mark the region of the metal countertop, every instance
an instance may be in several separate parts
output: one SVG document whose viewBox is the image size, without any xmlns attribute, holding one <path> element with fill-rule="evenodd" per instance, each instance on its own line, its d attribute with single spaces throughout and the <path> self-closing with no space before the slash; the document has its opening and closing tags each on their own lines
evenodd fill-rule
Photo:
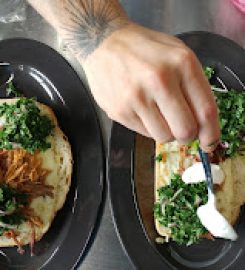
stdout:
<svg viewBox="0 0 245 270">
<path fill-rule="evenodd" d="M 143 25 L 166 33 L 175 34 L 188 31 L 203 30 L 218 33 L 234 40 L 245 48 L 245 15 L 240 12 L 231 4 L 230 0 L 130 0 L 121 0 L 121 2 L 133 20 Z M 91 241 L 90 246 L 84 258 L 79 270 L 129 270 L 134 269 L 119 243 L 114 227 L 109 207 L 108 193 L 98 229 L 93 241 Z M 30 7 L 27 7 L 27 19 L 23 22 L 6 24 L 0 23 L 0 40 L 15 37 L 23 37 L 38 40 L 54 48 L 68 60 L 84 81 L 86 81 L 81 67 L 75 59 L 64 46 L 54 30 Z M 106 152 L 107 151 L 111 122 L 103 112 L 96 106 L 101 124 Z"/>
</svg>

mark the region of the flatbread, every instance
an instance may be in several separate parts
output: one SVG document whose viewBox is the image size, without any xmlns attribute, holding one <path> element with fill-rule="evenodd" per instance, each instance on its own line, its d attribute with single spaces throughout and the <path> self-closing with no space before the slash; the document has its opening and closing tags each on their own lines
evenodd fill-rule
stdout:
<svg viewBox="0 0 245 270">
<path fill-rule="evenodd" d="M 51 144 L 51 148 L 44 152 L 40 152 L 39 155 L 43 162 L 43 168 L 51 170 L 50 174 L 46 178 L 45 183 L 53 186 L 54 188 L 53 192 L 54 194 L 53 198 L 47 196 L 45 197 L 39 197 L 32 200 L 31 207 L 33 208 L 36 215 L 41 218 L 43 225 L 40 227 L 35 226 L 35 240 L 39 241 L 48 230 L 58 210 L 61 209 L 64 203 L 71 184 L 72 168 L 72 163 L 73 165 L 71 148 L 67 138 L 59 127 L 54 112 L 47 106 L 37 102 L 37 105 L 41 111 L 41 113 L 48 116 L 55 126 L 52 136 L 49 136 L 48 140 Z M 31 226 L 28 222 L 24 222 L 14 230 L 17 234 L 17 240 L 23 245 L 31 243 L 32 239 L 32 230 Z M 5 236 L 0 236 L 0 247 L 16 246 L 16 244 L 14 240 Z M 0 104 L 5 103 L 15 103 L 18 99 L 7 99 L 3 100 L 0 100 Z"/>
<path fill-rule="evenodd" d="M 227 159 L 219 164 L 221 167 L 225 175 L 224 183 L 219 187 L 215 193 L 216 195 L 216 202 L 218 210 L 223 214 L 232 225 L 234 225 L 239 215 L 241 206 L 245 203 L 245 156 L 238 156 L 231 159 Z M 185 169 L 192 165 L 195 161 L 192 157 L 186 157 L 183 159 L 181 152 L 184 146 L 179 144 L 175 141 L 170 143 L 162 144 L 156 144 L 156 157 L 160 154 L 164 156 L 162 161 L 155 161 L 155 200 L 156 203 L 158 200 L 158 195 L 157 190 L 161 187 L 168 185 L 172 173 L 177 173 L 181 169 Z M 163 226 L 155 219 L 155 225 L 157 232 L 167 240 L 172 237 L 170 229 Z"/>
</svg>

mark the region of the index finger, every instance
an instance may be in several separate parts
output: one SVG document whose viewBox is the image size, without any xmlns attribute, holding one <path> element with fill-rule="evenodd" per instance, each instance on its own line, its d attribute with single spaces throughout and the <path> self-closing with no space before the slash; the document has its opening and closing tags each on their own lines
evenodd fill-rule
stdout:
<svg viewBox="0 0 245 270">
<path fill-rule="evenodd" d="M 208 81 L 205 77 L 202 67 L 195 55 L 190 51 L 189 60 L 185 63 L 185 67 L 182 71 L 182 85 L 185 96 L 196 117 L 198 124 L 198 135 L 200 142 L 201 147 L 206 151 L 210 151 L 214 149 L 220 137 L 220 130 L 217 107 L 214 96 Z"/>
</svg>

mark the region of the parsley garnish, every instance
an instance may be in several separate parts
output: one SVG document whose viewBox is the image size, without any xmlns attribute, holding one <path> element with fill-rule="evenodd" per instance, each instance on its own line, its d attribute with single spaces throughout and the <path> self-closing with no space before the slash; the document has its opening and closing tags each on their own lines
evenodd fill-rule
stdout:
<svg viewBox="0 0 245 270">
<path fill-rule="evenodd" d="M 159 201 L 155 203 L 154 210 L 154 215 L 161 225 L 168 227 L 171 231 L 171 236 L 176 243 L 180 244 L 184 244 L 189 245 L 198 242 L 201 236 L 202 235 L 207 232 L 201 223 L 196 213 L 198 207 L 206 203 L 208 198 L 207 193 L 207 189 L 206 182 L 203 182 L 195 184 L 185 184 L 182 180 L 180 175 L 176 174 L 172 176 L 170 184 L 159 189 L 158 190 Z"/>
<path fill-rule="evenodd" d="M 27 205 L 28 201 L 28 195 L 24 193 L 21 193 L 15 189 L 6 184 L 1 184 L 0 187 L 0 221 L 2 224 L 11 225 L 20 225 L 23 221 L 27 220 L 21 211 L 22 207 Z M 1 235 L 8 229 L 7 225 L 6 228 L 0 225 L 0 235 Z"/>
<path fill-rule="evenodd" d="M 227 92 L 218 92 L 214 91 L 219 112 L 220 123 L 221 131 L 221 139 L 223 144 L 227 146 L 224 150 L 225 157 L 233 157 L 238 153 L 243 154 L 245 150 L 245 91 L 236 91 L 231 89 Z M 204 72 L 207 77 L 210 81 L 213 77 L 215 73 L 214 68 L 210 67 L 205 67 Z"/>
<path fill-rule="evenodd" d="M 51 147 L 50 143 L 46 140 L 53 130 L 54 126 L 50 119 L 45 115 L 41 115 L 40 109 L 37 106 L 34 99 L 25 98 L 23 97 L 18 100 L 15 104 L 9 104 L 5 103 L 0 106 L 0 119 L 4 122 L 3 127 L 0 131 L 0 149 L 13 149 L 16 144 L 23 148 L 32 153 L 39 149 L 44 151 Z"/>
<path fill-rule="evenodd" d="M 18 91 L 13 83 L 13 81 L 11 81 L 7 84 L 6 93 L 7 97 L 21 97 L 21 95 L 19 91 Z"/>
<path fill-rule="evenodd" d="M 207 77 L 208 80 L 212 80 L 211 79 L 215 73 L 215 71 L 213 67 L 210 67 L 208 66 L 204 68 L 204 72 L 206 77 Z"/>
<path fill-rule="evenodd" d="M 236 91 L 231 89 L 228 93 L 214 93 L 217 98 L 216 102 L 217 102 L 219 109 L 220 122 L 221 130 L 221 139 L 223 143 L 227 143 L 227 147 L 225 150 L 225 156 L 230 157 L 234 156 L 238 153 L 242 154 L 245 150 L 245 107 L 245 93 Z"/>
<path fill-rule="evenodd" d="M 162 160 L 163 156 L 163 154 L 161 153 L 159 154 L 155 157 L 156 162 L 157 161 L 160 162 Z"/>
<path fill-rule="evenodd" d="M 188 144 L 188 153 L 192 155 L 197 155 L 199 146 L 200 145 L 199 140 L 196 140 L 192 141 L 192 142 Z"/>
</svg>

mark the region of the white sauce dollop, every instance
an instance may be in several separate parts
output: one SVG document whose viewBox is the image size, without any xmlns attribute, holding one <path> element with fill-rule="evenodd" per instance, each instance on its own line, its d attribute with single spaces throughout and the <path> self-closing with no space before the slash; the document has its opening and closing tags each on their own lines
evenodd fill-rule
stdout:
<svg viewBox="0 0 245 270">
<path fill-rule="evenodd" d="M 238 236 L 233 228 L 221 213 L 216 209 L 215 198 L 214 194 L 209 194 L 209 199 L 207 204 L 200 206 L 197 210 L 197 214 L 200 220 L 203 225 L 213 236 L 232 240 L 236 240 Z M 182 175 L 182 179 L 186 184 L 204 182 L 206 178 L 205 173 L 203 166 L 201 162 L 198 162 L 193 164 L 193 165 L 186 169 Z M 220 166 L 215 164 L 210 164 L 213 178 L 214 184 L 220 184 L 224 181 L 225 177 L 224 173 Z"/>
<path fill-rule="evenodd" d="M 211 194 L 208 203 L 199 207 L 197 210 L 197 214 L 200 220 L 203 225 L 213 236 L 228 239 L 234 241 L 238 238 L 237 234 L 233 228 L 221 213 L 216 209 L 215 204 L 215 198 L 213 194 Z"/>
<path fill-rule="evenodd" d="M 206 179 L 204 170 L 203 166 L 201 162 L 196 162 L 191 166 L 186 169 L 182 175 L 182 179 L 186 184 L 203 182 L 207 180 L 204 179 Z M 224 180 L 225 176 L 223 171 L 219 165 L 215 164 L 210 164 L 213 178 L 214 184 L 221 184 Z"/>
</svg>

